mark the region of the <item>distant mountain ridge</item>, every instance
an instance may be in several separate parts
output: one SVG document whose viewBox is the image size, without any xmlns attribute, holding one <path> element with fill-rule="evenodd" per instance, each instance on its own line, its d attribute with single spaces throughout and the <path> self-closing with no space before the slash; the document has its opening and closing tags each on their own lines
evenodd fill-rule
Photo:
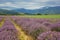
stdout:
<svg viewBox="0 0 60 40">
<path fill-rule="evenodd" d="M 4 14 L 20 14 L 18 12 L 10 10 L 0 9 L 0 13 L 1 15 Z"/>
<path fill-rule="evenodd" d="M 14 9 L 14 11 L 25 13 L 32 13 L 32 14 L 36 13 L 47 14 L 60 14 L 60 6 L 55 6 L 57 7 L 43 7 L 42 9 L 38 9 L 32 10 L 26 9 L 20 8 L 22 9 Z"/>
<path fill-rule="evenodd" d="M 40 9 L 29 10 L 29 9 L 20 8 L 16 9 L 18 8 L 14 8 L 11 10 L 0 9 L 0 13 L 3 13 L 1 12 L 8 14 L 15 14 L 19 13 L 20 15 L 20 13 L 29 14 L 38 14 L 36 13 L 43 14 L 60 14 L 60 6 L 56 6 L 54 7 L 44 7 Z M 11 7 L 10 6 L 10 8 L 11 8 Z"/>
</svg>

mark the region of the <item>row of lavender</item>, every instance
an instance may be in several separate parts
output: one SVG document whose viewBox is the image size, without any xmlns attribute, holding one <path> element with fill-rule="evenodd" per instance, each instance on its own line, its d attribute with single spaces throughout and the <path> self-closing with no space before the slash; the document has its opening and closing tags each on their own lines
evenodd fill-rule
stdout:
<svg viewBox="0 0 60 40">
<path fill-rule="evenodd" d="M 34 40 L 60 40 L 60 19 L 56 19 L 58 18 L 54 19 L 50 18 L 51 19 L 39 18 L 30 18 L 18 17 L 12 17 L 13 20 L 20 26 L 21 26 L 22 29 L 28 34 L 34 37 Z"/>
<path fill-rule="evenodd" d="M 0 23 L 4 17 L 2 16 L 0 16 Z"/>
<path fill-rule="evenodd" d="M 18 40 L 17 35 L 17 31 L 14 26 L 8 18 L 7 17 L 3 25 L 0 29 L 0 40 Z"/>
</svg>

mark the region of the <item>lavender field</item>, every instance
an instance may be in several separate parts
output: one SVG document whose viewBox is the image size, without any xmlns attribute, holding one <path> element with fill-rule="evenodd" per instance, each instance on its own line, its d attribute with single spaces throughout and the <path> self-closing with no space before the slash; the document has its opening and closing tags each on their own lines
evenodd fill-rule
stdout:
<svg viewBox="0 0 60 40">
<path fill-rule="evenodd" d="M 0 16 L 0 40 L 60 40 L 60 18 L 35 18 L 27 17 L 13 16 Z"/>
</svg>

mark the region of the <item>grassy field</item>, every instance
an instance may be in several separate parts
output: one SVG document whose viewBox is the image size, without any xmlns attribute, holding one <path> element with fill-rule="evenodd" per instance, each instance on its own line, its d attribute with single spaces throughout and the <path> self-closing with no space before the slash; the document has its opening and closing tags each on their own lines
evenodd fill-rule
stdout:
<svg viewBox="0 0 60 40">
<path fill-rule="evenodd" d="M 0 15 L 1 16 L 15 16 L 22 17 L 33 18 L 60 18 L 60 15 Z"/>
<path fill-rule="evenodd" d="M 34 18 L 60 18 L 60 15 L 19 15 L 17 16 L 23 17 Z"/>
</svg>

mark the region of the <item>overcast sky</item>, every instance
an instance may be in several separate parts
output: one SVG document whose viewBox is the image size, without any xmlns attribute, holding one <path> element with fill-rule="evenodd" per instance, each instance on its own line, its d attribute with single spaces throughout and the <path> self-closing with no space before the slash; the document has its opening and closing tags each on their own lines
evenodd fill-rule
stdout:
<svg viewBox="0 0 60 40">
<path fill-rule="evenodd" d="M 4 6 L 9 7 L 19 8 L 32 9 L 36 9 L 41 8 L 47 6 L 60 6 L 60 0 L 0 0 L 0 7 Z"/>
</svg>

